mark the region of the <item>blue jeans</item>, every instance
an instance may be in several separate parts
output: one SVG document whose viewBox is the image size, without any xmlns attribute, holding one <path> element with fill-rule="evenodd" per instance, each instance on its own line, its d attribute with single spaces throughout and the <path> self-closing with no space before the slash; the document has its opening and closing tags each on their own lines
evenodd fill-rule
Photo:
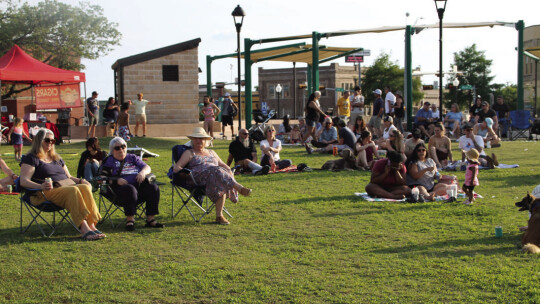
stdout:
<svg viewBox="0 0 540 304">
<path fill-rule="evenodd" d="M 98 169 L 98 165 L 94 162 L 90 162 L 86 164 L 84 170 L 84 179 L 91 182 L 93 180 L 97 173 Z"/>
<path fill-rule="evenodd" d="M 509 126 L 509 122 L 506 118 L 502 118 L 498 120 L 499 124 L 499 130 L 502 130 L 501 134 L 501 136 L 506 136 Z M 502 129 L 501 128 L 502 126 Z"/>
</svg>

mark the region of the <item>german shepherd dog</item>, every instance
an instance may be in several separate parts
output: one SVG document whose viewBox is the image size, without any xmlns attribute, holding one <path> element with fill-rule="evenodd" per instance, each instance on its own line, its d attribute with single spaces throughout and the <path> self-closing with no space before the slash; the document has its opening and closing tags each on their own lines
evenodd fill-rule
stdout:
<svg viewBox="0 0 540 304">
<path fill-rule="evenodd" d="M 531 216 L 528 222 L 528 229 L 523 233 L 522 239 L 523 251 L 530 253 L 540 253 L 540 198 L 537 198 L 532 195 L 528 193 L 521 201 L 515 203 L 516 207 L 520 207 L 519 211 L 530 210 Z"/>
<path fill-rule="evenodd" d="M 353 152 L 351 149 L 345 148 L 347 149 L 343 149 L 340 153 L 341 159 L 331 160 L 325 162 L 321 168 L 321 169 L 325 170 L 334 171 L 349 170 L 353 170 L 357 169 L 355 162 L 356 160 Z"/>
</svg>

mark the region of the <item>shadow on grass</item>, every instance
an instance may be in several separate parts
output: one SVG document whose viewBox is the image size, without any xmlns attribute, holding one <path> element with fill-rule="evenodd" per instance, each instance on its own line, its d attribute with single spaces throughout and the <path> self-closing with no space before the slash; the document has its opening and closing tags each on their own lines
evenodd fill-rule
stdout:
<svg viewBox="0 0 540 304">
<path fill-rule="evenodd" d="M 502 238 L 488 237 L 473 239 L 460 239 L 439 241 L 428 244 L 407 245 L 407 246 L 385 248 L 371 251 L 376 254 L 405 254 L 415 256 L 419 254 L 427 254 L 439 257 L 455 257 L 480 255 L 495 255 L 512 253 L 521 248 L 518 237 L 514 235 L 509 235 Z M 478 246 L 487 247 L 497 246 L 494 248 L 485 248 L 479 249 Z"/>
</svg>

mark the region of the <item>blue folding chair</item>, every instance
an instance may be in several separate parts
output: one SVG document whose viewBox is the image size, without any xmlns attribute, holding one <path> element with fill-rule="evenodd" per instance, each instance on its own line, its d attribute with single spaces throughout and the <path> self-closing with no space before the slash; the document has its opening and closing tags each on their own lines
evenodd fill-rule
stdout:
<svg viewBox="0 0 540 304">
<path fill-rule="evenodd" d="M 531 132 L 532 125 L 531 120 L 531 115 L 530 111 L 524 110 L 516 110 L 510 112 L 510 124 L 508 136 L 509 140 L 514 140 L 518 138 L 523 137 L 530 139 L 532 139 Z"/>
<path fill-rule="evenodd" d="M 179 214 L 181 210 L 185 208 L 189 213 L 195 222 L 200 222 L 205 216 L 211 212 L 215 205 L 214 203 L 209 200 L 205 193 L 205 187 L 197 185 L 195 180 L 188 168 L 184 168 L 177 173 L 173 173 L 173 167 L 185 151 L 192 148 L 190 146 L 182 145 L 177 145 L 172 148 L 172 165 L 167 174 L 170 179 L 172 190 L 172 206 L 171 211 L 173 218 Z M 190 208 L 189 204 L 192 204 L 203 212 L 199 218 L 196 217 Z M 182 205 L 175 213 L 175 193 L 181 199 Z M 231 218 L 233 217 L 224 206 L 223 212 Z"/>
<path fill-rule="evenodd" d="M 24 233 L 35 223 L 44 237 L 50 237 L 54 234 L 61 223 L 65 221 L 71 224 L 76 230 L 80 232 L 78 228 L 71 219 L 67 210 L 49 201 L 45 201 L 38 205 L 34 205 L 30 202 L 30 198 L 34 193 L 39 191 L 43 194 L 42 189 L 26 189 L 20 185 L 20 177 L 15 182 L 15 192 L 20 192 L 20 225 L 21 233 Z M 23 205 L 31 216 L 31 221 L 23 229 Z M 51 232 L 47 234 L 39 221 L 40 220 L 50 228 Z M 52 213 L 52 221 L 45 218 L 43 213 Z M 56 213 L 61 219 L 56 223 Z"/>
</svg>

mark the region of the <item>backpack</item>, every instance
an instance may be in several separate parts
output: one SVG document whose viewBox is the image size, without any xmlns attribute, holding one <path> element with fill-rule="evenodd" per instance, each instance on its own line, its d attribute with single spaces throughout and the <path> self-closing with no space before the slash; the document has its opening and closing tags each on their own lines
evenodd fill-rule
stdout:
<svg viewBox="0 0 540 304">
<path fill-rule="evenodd" d="M 229 103 L 229 107 L 228 111 L 230 115 L 230 116 L 235 117 L 238 113 L 236 112 L 238 112 L 237 108 L 232 105 L 233 101 L 231 101 L 230 105 Z"/>
</svg>

